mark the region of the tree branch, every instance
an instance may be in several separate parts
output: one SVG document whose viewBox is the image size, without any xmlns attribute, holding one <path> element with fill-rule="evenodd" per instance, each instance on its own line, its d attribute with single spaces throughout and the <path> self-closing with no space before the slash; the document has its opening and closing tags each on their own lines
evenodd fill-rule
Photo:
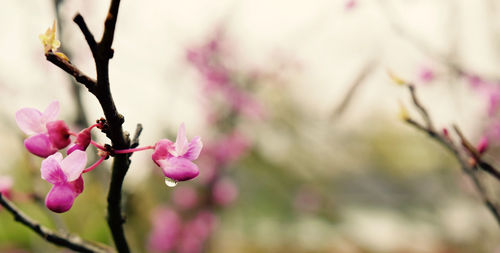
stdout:
<svg viewBox="0 0 500 253">
<path fill-rule="evenodd" d="M 94 94 L 97 82 L 91 78 L 84 74 L 75 66 L 70 62 L 62 59 L 50 51 L 49 53 L 45 54 L 47 60 L 51 62 L 63 70 L 67 73 L 73 76 L 77 82 L 83 84 L 89 91 L 90 92 Z"/>
<path fill-rule="evenodd" d="M 0 192 L 0 205 L 4 207 L 14 218 L 16 222 L 18 222 L 22 224 L 46 240 L 56 245 L 64 247 L 80 252 L 114 252 L 111 248 L 103 245 L 99 245 L 86 241 L 79 237 L 75 235 L 63 234 L 55 232 L 44 226 L 39 224 L 38 222 L 28 216 L 20 210 L 10 201 L 3 197 Z"/>
<path fill-rule="evenodd" d="M 425 132 L 433 139 L 444 146 L 446 148 L 453 154 L 459 163 L 462 169 L 471 179 L 475 185 L 476 189 L 485 205 L 494 217 L 500 226 L 500 211 L 499 209 L 488 196 L 487 192 L 479 179 L 477 175 L 478 168 L 483 170 L 498 178 L 498 171 L 492 166 L 482 161 L 478 152 L 465 137 L 457 126 L 453 126 L 461 141 L 462 146 L 466 149 L 469 156 L 464 157 L 460 151 L 459 147 L 453 143 L 452 139 L 447 135 L 437 133 L 432 126 L 432 122 L 426 109 L 421 104 L 419 101 L 415 91 L 415 87 L 411 84 L 406 84 L 410 92 L 414 105 L 427 123 L 425 127 L 411 118 L 407 118 L 405 121 L 419 130 Z M 488 165 L 488 169 L 486 169 L 480 165 L 484 163 Z M 473 162 L 468 161 L 472 156 Z"/>
<path fill-rule="evenodd" d="M 84 19 L 79 12 L 73 19 L 74 22 L 78 25 L 84 36 L 91 51 L 93 56 L 96 57 L 97 53 L 97 44 L 93 35 L 88 28 L 86 23 Z"/>
</svg>

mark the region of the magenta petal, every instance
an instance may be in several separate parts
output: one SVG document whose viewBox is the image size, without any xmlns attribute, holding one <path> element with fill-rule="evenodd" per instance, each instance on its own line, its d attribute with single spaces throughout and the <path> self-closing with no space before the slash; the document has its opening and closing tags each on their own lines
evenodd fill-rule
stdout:
<svg viewBox="0 0 500 253">
<path fill-rule="evenodd" d="M 62 170 L 67 177 L 67 181 L 70 182 L 75 180 L 79 177 L 80 177 L 85 167 L 87 161 L 87 157 L 85 152 L 80 150 L 76 150 L 70 154 L 65 158 L 60 163 Z"/>
<path fill-rule="evenodd" d="M 52 144 L 58 149 L 62 149 L 68 146 L 71 142 L 70 136 L 69 129 L 63 120 L 59 120 L 55 121 L 47 122 L 46 126 L 48 131 L 49 138 Z"/>
<path fill-rule="evenodd" d="M 60 163 L 62 159 L 62 154 L 58 152 L 53 155 L 50 156 L 43 160 L 41 164 L 41 177 L 45 180 L 52 184 L 62 184 L 67 182 L 67 177 L 63 171 L 60 165 Z"/>
<path fill-rule="evenodd" d="M 57 148 L 53 147 L 47 134 L 38 134 L 25 139 L 24 143 L 27 150 L 33 154 L 44 158 L 57 152 Z"/>
<path fill-rule="evenodd" d="M 175 153 L 172 154 L 175 156 L 182 156 L 187 152 L 188 146 L 188 142 L 185 131 L 186 132 L 184 123 L 182 123 L 179 128 L 178 131 L 175 144 Z"/>
<path fill-rule="evenodd" d="M 161 160 L 171 157 L 171 155 L 168 150 L 172 147 L 173 147 L 173 143 L 170 140 L 166 139 L 162 139 L 156 143 L 154 153 L 153 151 L 152 158 L 153 160 L 159 167 L 160 165 L 158 161 Z"/>
<path fill-rule="evenodd" d="M 56 120 L 59 113 L 60 106 L 58 101 L 53 101 L 45 110 L 41 116 L 42 122 L 45 123 Z"/>
<path fill-rule="evenodd" d="M 76 194 L 73 190 L 73 187 L 69 184 L 55 184 L 47 195 L 45 200 L 45 204 L 48 208 L 54 212 L 60 213 L 68 211 L 72 207 Z"/>
<path fill-rule="evenodd" d="M 81 176 L 74 181 L 69 183 L 71 186 L 77 197 L 82 191 L 83 193 L 84 187 L 84 182 L 82 176 Z"/>
<path fill-rule="evenodd" d="M 29 135 L 37 133 L 41 133 L 45 132 L 45 127 L 43 123 L 41 118 L 42 116 L 41 112 L 35 109 L 31 108 L 24 108 L 17 111 L 16 114 L 15 119 L 16 117 L 16 122 L 21 130 L 27 134 Z"/>
<path fill-rule="evenodd" d="M 188 147 L 187 151 L 182 157 L 192 161 L 198 158 L 203 146 L 203 144 L 200 137 L 196 136 L 198 137 L 193 138 L 189 144 Z"/>
<path fill-rule="evenodd" d="M 197 166 L 189 160 L 184 158 L 176 157 L 172 157 L 170 158 L 158 161 L 163 171 L 164 175 L 169 178 L 176 181 L 185 181 L 194 178 L 199 175 L 199 170 Z"/>
</svg>

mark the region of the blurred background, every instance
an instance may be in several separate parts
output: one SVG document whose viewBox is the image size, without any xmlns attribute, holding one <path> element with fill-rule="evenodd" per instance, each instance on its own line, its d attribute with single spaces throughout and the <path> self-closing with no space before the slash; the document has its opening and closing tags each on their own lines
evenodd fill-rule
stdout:
<svg viewBox="0 0 500 253">
<path fill-rule="evenodd" d="M 127 216 L 126 231 L 133 252 L 337 252 L 341 253 L 412 252 L 500 252 L 499 227 L 452 156 L 439 145 L 398 118 L 398 101 L 410 108 L 410 115 L 415 116 L 407 90 L 393 84 L 386 74 L 389 69 L 405 80 L 414 81 L 419 96 L 439 129 L 458 124 L 473 144 L 486 137 L 491 145 L 484 157 L 494 164 L 499 164 L 500 115 L 497 111 L 500 101 L 500 2 L 493 0 L 472 1 L 462 0 L 273 0 L 180 0 L 153 1 L 122 1 L 113 46 L 115 53 L 110 65 L 111 88 L 118 111 L 125 116 L 124 129 L 133 133 L 138 122 L 145 127 L 140 139 L 141 146 L 150 145 L 163 138 L 175 139 L 177 129 L 183 121 L 189 138 L 201 136 L 205 146 L 197 162 L 202 174 L 194 180 L 167 187 L 160 169 L 151 160 L 151 150 L 133 154 L 131 167 L 125 179 L 124 208 Z M 96 99 L 59 69 L 46 60 L 38 37 L 57 19 L 62 49 L 74 64 L 90 76 L 95 76 L 93 59 L 82 34 L 71 19 L 79 11 L 97 38 L 101 36 L 109 1 L 45 0 L 3 1 L 0 10 L 0 23 L 2 27 L 0 67 L 0 176 L 9 189 L 10 199 L 31 216 L 53 229 L 79 234 L 85 239 L 113 244 L 105 219 L 110 160 L 85 177 L 85 189 L 68 213 L 54 214 L 44 206 L 43 200 L 51 185 L 40 178 L 40 158 L 30 155 L 23 146 L 24 134 L 16 125 L 14 113 L 25 106 L 42 110 L 53 100 L 61 101 L 61 116 L 76 132 L 103 116 Z M 10 214 L 0 208 L 0 252 L 69 252 L 53 246 L 13 220 Z M 492 196 L 499 196 L 498 182 L 481 177 Z M 91 146 L 87 151 L 90 165 L 98 158 Z M 95 140 L 109 144 L 102 133 L 95 132 Z"/>
</svg>

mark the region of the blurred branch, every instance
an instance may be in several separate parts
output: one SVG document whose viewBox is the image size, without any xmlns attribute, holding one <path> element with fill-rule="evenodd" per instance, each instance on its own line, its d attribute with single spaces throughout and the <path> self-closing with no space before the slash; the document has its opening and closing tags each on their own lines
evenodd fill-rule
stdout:
<svg viewBox="0 0 500 253">
<path fill-rule="evenodd" d="M 96 81 L 84 74 L 75 66 L 70 62 L 63 59 L 62 59 L 53 53 L 51 52 L 50 52 L 45 55 L 47 60 L 51 62 L 63 70 L 67 73 L 73 76 L 77 82 L 83 84 L 89 91 L 90 92 L 94 94 L 97 85 Z"/>
<path fill-rule="evenodd" d="M 419 130 L 428 134 L 433 139 L 450 151 L 455 157 L 461 166 L 462 170 L 471 178 L 482 200 L 494 217 L 500 226 L 500 211 L 499 209 L 488 196 L 485 188 L 479 179 L 477 173 L 479 169 L 484 171 L 496 178 L 500 183 L 500 174 L 497 169 L 481 159 L 479 152 L 476 149 L 465 137 L 457 126 L 452 126 L 461 140 L 461 144 L 469 154 L 464 156 L 461 151 L 460 146 L 457 146 L 449 136 L 447 132 L 442 134 L 437 132 L 432 126 L 432 122 L 426 109 L 421 104 L 418 99 L 414 85 L 409 83 L 404 84 L 409 90 L 415 107 L 426 122 L 426 126 L 423 125 L 409 117 L 405 118 L 405 121 Z"/>
<path fill-rule="evenodd" d="M 373 60 L 366 63 L 350 87 L 343 99 L 340 103 L 338 107 L 334 110 L 330 117 L 331 120 L 335 120 L 341 117 L 342 115 L 353 99 L 357 91 L 361 85 L 366 79 L 374 70 L 378 64 Z"/>
<path fill-rule="evenodd" d="M 44 226 L 39 223 L 28 216 L 23 212 L 16 207 L 12 202 L 3 197 L 0 192 L 0 205 L 4 207 L 14 218 L 18 222 L 22 224 L 46 240 L 56 245 L 61 246 L 80 252 L 114 252 L 111 248 L 103 245 L 99 245 L 86 241 L 79 237 L 75 235 L 63 234 L 55 232 Z"/>
</svg>

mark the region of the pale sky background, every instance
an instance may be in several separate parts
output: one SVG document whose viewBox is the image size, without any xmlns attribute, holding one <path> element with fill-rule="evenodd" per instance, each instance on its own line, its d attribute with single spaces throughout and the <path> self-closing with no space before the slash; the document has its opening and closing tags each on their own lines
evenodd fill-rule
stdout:
<svg viewBox="0 0 500 253">
<path fill-rule="evenodd" d="M 138 1 L 124 0 L 121 4 L 114 43 L 115 55 L 110 64 L 111 86 L 118 110 L 125 116 L 125 129 L 132 132 L 139 121 L 144 127 L 141 142 L 145 145 L 154 143 L 167 127 L 173 131 L 184 121 L 191 137 L 202 131 L 204 122 L 200 105 L 199 83 L 200 79 L 195 70 L 186 63 L 184 56 L 186 47 L 202 43 L 220 23 L 226 23 L 228 37 L 234 42 L 241 65 L 250 68 L 265 69 L 276 65 L 280 55 L 298 62 L 301 71 L 286 72 L 290 94 L 317 118 L 327 118 L 344 95 L 352 81 L 366 62 L 375 59 L 379 64 L 377 69 L 363 85 L 343 121 L 348 126 L 367 127 L 374 116 L 397 121 L 398 99 L 409 103 L 406 91 L 391 84 L 386 74 L 386 69 L 391 69 L 405 79 L 415 80 L 420 66 L 428 65 L 443 73 L 447 69 L 433 62 L 409 43 L 394 33 L 379 3 L 386 3 L 394 8 L 389 11 L 397 22 L 441 53 L 446 54 L 450 47 L 450 34 L 456 33 L 458 58 L 463 65 L 482 74 L 493 75 L 499 67 L 498 50 L 494 47 L 491 29 L 499 26 L 486 17 L 495 11 L 486 1 L 456 0 L 443 1 L 429 0 L 393 1 L 359 0 L 356 8 L 346 11 L 344 0 L 237 0 Z M 0 128 L 3 139 L 0 146 L 0 155 L 3 159 L 0 171 L 7 171 L 22 148 L 21 131 L 15 127 L 14 112 L 23 107 L 34 107 L 41 110 L 53 100 L 59 100 L 62 106 L 61 117 L 69 119 L 74 110 L 65 73 L 45 60 L 38 36 L 50 26 L 55 17 L 52 2 L 47 0 L 19 1 L 3 0 L 0 12 L 0 23 L 2 30 L 0 66 L 0 103 L 3 113 Z M 478 96 L 472 93 L 462 82 L 446 85 L 442 80 L 419 89 L 423 102 L 432 106 L 431 112 L 438 125 L 457 123 L 467 132 L 474 136 L 484 107 Z M 74 50 L 72 61 L 89 76 L 95 75 L 93 62 L 83 36 L 71 19 L 78 11 L 82 14 L 94 35 L 99 39 L 108 7 L 108 1 L 89 0 L 81 1 L 71 0 L 64 3 L 66 38 L 62 43 Z M 99 118 L 102 114 L 93 96 L 87 93 L 84 97 L 89 119 Z M 142 173 L 135 166 L 151 159 L 149 153 L 136 155 L 130 173 Z M 456 22 L 450 23 L 450 13 L 455 13 L 453 18 Z"/>
</svg>

